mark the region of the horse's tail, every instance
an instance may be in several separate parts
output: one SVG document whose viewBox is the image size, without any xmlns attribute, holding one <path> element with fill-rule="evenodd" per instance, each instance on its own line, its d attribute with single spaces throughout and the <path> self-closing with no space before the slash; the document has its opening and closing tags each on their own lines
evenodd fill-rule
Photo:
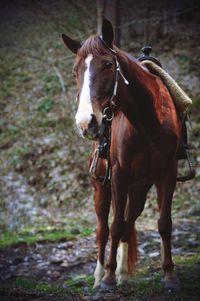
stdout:
<svg viewBox="0 0 200 301">
<path fill-rule="evenodd" d="M 133 274 L 135 272 L 136 266 L 138 259 L 138 248 L 137 239 L 137 235 L 135 227 L 135 222 L 132 227 L 132 231 L 128 245 L 128 270 L 129 274 Z"/>
</svg>

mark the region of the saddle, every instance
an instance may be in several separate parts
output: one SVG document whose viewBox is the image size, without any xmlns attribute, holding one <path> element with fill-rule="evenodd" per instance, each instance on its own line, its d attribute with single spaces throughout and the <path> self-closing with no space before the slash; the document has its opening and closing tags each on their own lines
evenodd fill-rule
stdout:
<svg viewBox="0 0 200 301">
<path fill-rule="evenodd" d="M 195 175 L 195 171 L 192 163 L 190 157 L 190 148 L 188 142 L 187 128 L 186 123 L 188 116 L 187 112 L 188 108 L 192 103 L 192 101 L 186 94 L 164 69 L 163 69 L 161 64 L 158 59 L 150 55 L 151 50 L 152 52 L 152 47 L 146 46 L 141 49 L 144 54 L 137 59 L 143 65 L 151 72 L 157 75 L 162 79 L 169 91 L 175 104 L 182 126 L 182 140 L 179 148 L 177 152 L 177 160 L 187 160 L 189 167 L 189 174 L 185 176 L 177 178 L 178 181 L 186 181 L 192 179 Z"/>
</svg>

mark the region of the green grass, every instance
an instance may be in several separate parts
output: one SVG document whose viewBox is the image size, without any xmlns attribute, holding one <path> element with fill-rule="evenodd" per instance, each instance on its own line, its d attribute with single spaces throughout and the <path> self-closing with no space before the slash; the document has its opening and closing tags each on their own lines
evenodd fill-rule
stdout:
<svg viewBox="0 0 200 301">
<path fill-rule="evenodd" d="M 199 252 L 196 254 L 194 254 L 190 256 L 184 257 L 186 256 L 174 256 L 174 259 L 176 263 L 176 265 L 179 265 L 185 267 L 192 266 L 198 264 L 200 264 L 200 254 Z M 198 250 L 196 251 L 200 251 L 200 250 Z"/>
<path fill-rule="evenodd" d="M 34 244 L 41 241 L 59 241 L 64 239 L 67 240 L 73 240 L 75 235 L 71 234 L 68 230 L 58 230 L 60 229 L 53 231 L 49 231 L 30 233 L 32 232 L 26 233 L 27 232 L 23 233 L 24 232 L 18 233 L 11 232 L 4 233 L 0 235 L 0 249 L 3 249 L 7 247 L 13 246 L 20 243 L 33 244 Z"/>
<path fill-rule="evenodd" d="M 157 295 L 165 294 L 164 288 L 162 283 L 161 282 L 161 278 L 159 274 L 155 274 L 157 275 L 153 275 L 150 277 L 141 277 L 139 276 L 132 280 L 134 281 L 130 282 L 130 291 L 132 291 L 134 296 L 137 296 L 137 298 L 142 297 L 142 298 L 146 297 L 146 298 L 153 295 Z"/>
<path fill-rule="evenodd" d="M 87 287 L 90 293 L 93 293 L 93 289 L 94 277 L 92 276 L 76 276 L 76 277 L 68 279 L 61 285 L 54 283 L 35 282 L 35 281 L 22 277 L 17 278 L 15 282 L 15 286 L 19 289 L 24 289 L 30 291 L 36 291 L 37 293 L 52 294 L 56 294 L 59 296 L 66 295 L 64 296 L 73 295 L 83 295 L 83 287 Z"/>
<path fill-rule="evenodd" d="M 42 99 L 37 106 L 37 111 L 41 112 L 46 113 L 50 111 L 51 111 L 55 104 L 53 99 L 49 97 L 46 97 Z"/>
<path fill-rule="evenodd" d="M 12 96 L 12 93 L 10 88 L 9 85 L 2 85 L 0 92 L 0 97 L 2 100 L 11 96 Z"/>
<path fill-rule="evenodd" d="M 89 290 L 90 293 L 93 293 L 94 278 L 92 275 L 88 276 L 84 276 L 80 275 L 82 276 L 77 276 L 66 280 L 64 283 L 64 285 L 68 291 L 72 294 L 82 294 L 83 292 L 83 288 L 87 286 Z"/>
<path fill-rule="evenodd" d="M 31 75 L 25 72 L 20 72 L 22 73 L 18 73 L 16 76 L 16 82 L 19 86 L 20 85 L 31 80 L 32 79 Z"/>
<path fill-rule="evenodd" d="M 20 134 L 20 130 L 19 126 L 16 125 L 16 123 L 12 122 L 9 123 L 2 115 L 2 118 L 0 120 L 0 145 L 4 144 L 6 140 L 7 141 L 10 141 L 11 143 L 15 141 Z"/>
<path fill-rule="evenodd" d="M 23 147 L 14 147 L 10 149 L 9 148 L 8 155 L 9 161 L 11 164 L 11 165 L 15 166 L 20 163 L 22 162 L 24 155 L 28 154 L 30 152 L 30 148 L 28 146 L 24 145 Z"/>
<path fill-rule="evenodd" d="M 58 76 L 56 74 L 47 72 L 49 73 L 44 73 L 41 78 L 41 81 L 42 79 L 44 85 L 43 89 L 45 93 L 45 95 L 55 95 L 60 93 L 61 91 L 61 86 L 59 82 Z"/>
<path fill-rule="evenodd" d="M 50 283 L 39 282 L 35 282 L 32 280 L 25 278 L 17 278 L 15 284 L 15 285 L 18 289 L 25 290 L 31 292 L 35 292 L 38 294 L 46 295 L 50 294 L 51 296 L 55 294 L 57 296 L 63 296 L 63 295 L 67 296 L 70 294 L 71 296 L 71 291 L 65 288 L 60 285 L 54 283 L 48 284 Z"/>
<path fill-rule="evenodd" d="M 14 246 L 20 243 L 33 244 L 44 241 L 50 241 L 73 240 L 77 238 L 78 237 L 86 237 L 92 234 L 94 230 L 95 229 L 88 225 L 86 226 L 85 227 L 81 221 L 79 221 L 78 226 L 74 227 L 74 223 L 70 224 L 64 228 L 59 228 L 48 226 L 47 227 L 41 226 L 37 228 L 26 228 L 22 231 L 18 232 L 5 232 L 0 234 L 0 249 L 4 249 L 8 247 Z M 77 225 L 77 220 L 76 223 Z"/>
</svg>

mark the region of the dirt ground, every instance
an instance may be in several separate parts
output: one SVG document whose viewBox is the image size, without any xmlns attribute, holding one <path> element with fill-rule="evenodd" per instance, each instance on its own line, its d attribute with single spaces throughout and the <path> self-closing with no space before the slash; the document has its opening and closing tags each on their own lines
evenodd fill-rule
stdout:
<svg viewBox="0 0 200 301">
<path fill-rule="evenodd" d="M 42 242 L 32 245 L 20 244 L 6 249 L 0 253 L 0 281 L 1 283 L 0 292 L 2 300 L 112 300 L 176 300 L 195 301 L 199 300 L 199 294 L 200 258 L 196 255 L 196 251 L 199 247 L 199 225 L 193 222 L 186 222 L 183 227 L 182 223 L 174 225 L 173 242 L 173 253 L 176 265 L 176 272 L 180 280 L 181 286 L 181 292 L 175 293 L 166 292 L 161 282 L 162 274 L 160 267 L 159 242 L 159 235 L 155 230 L 152 221 L 149 225 L 146 221 L 141 219 L 138 223 L 138 233 L 140 257 L 140 261 L 138 265 L 138 271 L 126 288 L 117 289 L 113 291 L 92 290 L 93 280 L 93 274 L 95 267 L 97 250 L 95 233 L 86 238 L 80 238 L 75 241 L 49 242 Z"/>
</svg>

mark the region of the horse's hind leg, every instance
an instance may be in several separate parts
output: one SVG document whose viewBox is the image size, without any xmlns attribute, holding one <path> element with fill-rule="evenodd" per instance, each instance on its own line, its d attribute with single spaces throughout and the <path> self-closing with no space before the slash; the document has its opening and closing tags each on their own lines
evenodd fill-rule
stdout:
<svg viewBox="0 0 200 301">
<path fill-rule="evenodd" d="M 155 186 L 157 186 L 158 200 L 158 204 L 160 217 L 158 221 L 158 226 L 159 232 L 161 236 L 161 259 L 162 267 L 164 271 L 164 279 L 166 288 L 176 290 L 174 289 L 178 289 L 178 282 L 173 273 L 174 265 L 171 254 L 171 236 L 172 228 L 171 209 L 172 199 L 176 184 L 177 168 L 175 164 L 169 171 L 165 178 L 160 183 Z"/>
<path fill-rule="evenodd" d="M 94 273 L 95 281 L 94 287 L 98 287 L 99 286 L 104 275 L 104 267 L 105 249 L 108 239 L 109 234 L 108 219 L 110 207 L 111 197 L 111 192 L 110 185 L 103 185 L 97 181 L 95 180 L 94 179 L 93 184 L 95 191 L 95 197 L 94 195 L 95 203 L 95 209 L 97 217 L 97 234 L 98 252 L 98 256 L 97 265 Z"/>
</svg>

